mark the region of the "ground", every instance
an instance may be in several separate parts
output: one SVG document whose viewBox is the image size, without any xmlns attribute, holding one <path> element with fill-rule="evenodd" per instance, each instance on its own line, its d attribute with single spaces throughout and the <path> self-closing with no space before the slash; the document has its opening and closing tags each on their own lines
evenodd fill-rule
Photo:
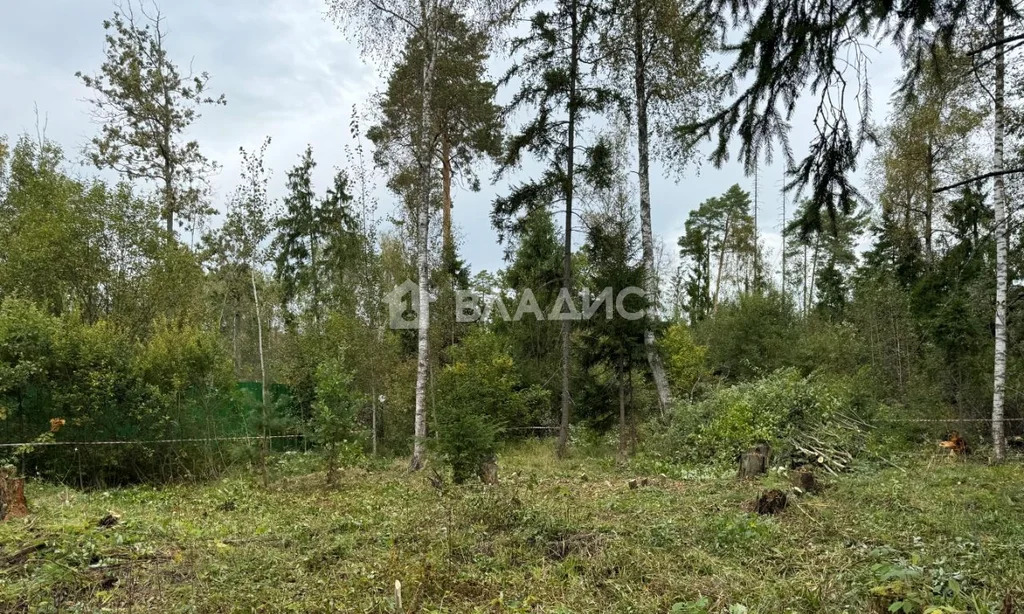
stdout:
<svg viewBox="0 0 1024 614">
<path fill-rule="evenodd" d="M 854 613 L 895 609 L 908 612 L 1000 612 L 1008 592 L 1024 596 L 1024 471 L 1018 463 L 992 467 L 979 460 L 955 462 L 927 451 L 889 464 L 860 463 L 852 473 L 825 479 L 828 487 L 818 495 L 790 496 L 790 506 L 777 517 L 757 517 L 742 509 L 764 489 L 789 485 L 781 471 L 754 482 L 738 482 L 728 470 L 674 471 L 642 462 L 619 468 L 610 457 L 577 456 L 558 462 L 545 442 L 518 446 L 500 455 L 501 485 L 434 488 L 427 473 L 409 474 L 401 464 L 344 470 L 336 487 L 326 488 L 314 454 L 280 456 L 267 489 L 256 472 L 235 471 L 228 477 L 200 483 L 81 492 L 72 488 L 31 481 L 27 490 L 32 516 L 0 524 L 0 612 L 101 611 L 202 612 L 396 612 L 396 580 L 401 582 L 402 612 L 663 612 Z"/>
</svg>

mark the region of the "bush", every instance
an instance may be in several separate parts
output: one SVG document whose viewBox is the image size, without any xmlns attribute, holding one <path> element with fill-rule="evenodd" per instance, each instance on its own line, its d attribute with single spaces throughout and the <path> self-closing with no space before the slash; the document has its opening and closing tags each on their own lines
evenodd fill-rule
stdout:
<svg viewBox="0 0 1024 614">
<path fill-rule="evenodd" d="M 212 334 L 188 327 L 159 326 L 149 339 L 140 344 L 104 321 L 89 326 L 72 317 L 48 316 L 29 303 L 11 298 L 0 303 L 0 405 L 7 416 L 3 439 L 7 442 L 32 442 L 49 430 L 56 442 L 101 441 L 132 441 L 174 438 L 193 438 L 236 434 L 242 430 L 231 375 L 230 362 Z M 77 476 L 82 483 L 104 484 L 194 473 L 208 467 L 212 456 L 207 445 L 186 443 L 145 445 L 28 447 L 17 459 L 26 472 L 59 477 Z M 50 420 L 64 420 L 54 430 Z"/>
<path fill-rule="evenodd" d="M 477 330 L 468 335 L 461 345 L 452 347 L 452 362 L 442 370 L 437 382 L 437 405 L 436 418 L 439 437 L 435 447 L 444 463 L 452 469 L 454 482 L 462 482 L 470 478 L 483 462 L 495 455 L 499 432 L 507 425 L 533 426 L 545 405 L 547 392 L 539 387 L 523 385 L 510 355 L 503 350 L 497 336 L 485 330 Z"/>
<path fill-rule="evenodd" d="M 689 327 L 681 322 L 669 326 L 660 342 L 660 351 L 664 357 L 666 370 L 675 393 L 678 398 L 689 397 L 701 380 L 706 378 L 708 371 L 706 365 L 707 347 L 697 344 Z"/>
<path fill-rule="evenodd" d="M 647 450 L 675 462 L 732 462 L 739 453 L 760 442 L 769 443 L 775 449 L 780 449 L 787 438 L 802 427 L 824 421 L 840 410 L 851 406 L 852 397 L 848 386 L 842 381 L 813 376 L 804 378 L 794 369 L 784 369 L 758 380 L 719 389 L 703 402 L 679 404 L 673 412 L 668 426 L 650 430 Z"/>
<path fill-rule="evenodd" d="M 763 293 L 744 293 L 734 302 L 721 304 L 715 314 L 700 323 L 695 332 L 697 341 L 708 346 L 707 365 L 713 372 L 733 381 L 739 381 L 766 374 L 792 364 L 792 351 L 796 334 L 793 308 L 788 298 L 775 291 L 770 291 Z"/>
<path fill-rule="evenodd" d="M 362 400 L 353 388 L 351 373 L 345 370 L 342 361 L 338 358 L 330 358 L 321 363 L 316 371 L 315 400 L 312 407 L 311 429 L 314 442 L 323 446 L 327 461 L 327 475 L 328 483 L 334 482 L 339 459 L 346 450 L 359 448 L 359 444 L 355 441 L 356 415 Z"/>
</svg>

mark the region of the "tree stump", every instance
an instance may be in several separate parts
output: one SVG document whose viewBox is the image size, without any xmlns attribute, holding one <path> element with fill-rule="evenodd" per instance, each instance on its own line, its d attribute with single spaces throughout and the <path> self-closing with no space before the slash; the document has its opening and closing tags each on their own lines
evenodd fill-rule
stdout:
<svg viewBox="0 0 1024 614">
<path fill-rule="evenodd" d="M 759 496 L 754 506 L 754 511 L 760 515 L 773 515 L 785 510 L 787 503 L 787 496 L 784 492 L 772 489 L 765 492 Z"/>
<path fill-rule="evenodd" d="M 0 521 L 12 518 L 20 518 L 28 515 L 27 503 L 24 493 L 24 479 L 14 477 L 14 469 L 9 467 L 0 468 Z"/>
<path fill-rule="evenodd" d="M 815 493 L 819 491 L 820 487 L 813 472 L 805 468 L 801 468 L 791 474 L 791 482 L 793 486 L 806 493 Z"/>
<path fill-rule="evenodd" d="M 770 455 L 770 447 L 766 444 L 759 444 L 740 456 L 738 476 L 741 479 L 751 479 L 767 472 Z"/>
<path fill-rule="evenodd" d="M 491 485 L 498 485 L 498 465 L 495 457 L 491 456 L 481 463 L 479 470 L 479 475 L 480 479 L 484 484 Z"/>
</svg>

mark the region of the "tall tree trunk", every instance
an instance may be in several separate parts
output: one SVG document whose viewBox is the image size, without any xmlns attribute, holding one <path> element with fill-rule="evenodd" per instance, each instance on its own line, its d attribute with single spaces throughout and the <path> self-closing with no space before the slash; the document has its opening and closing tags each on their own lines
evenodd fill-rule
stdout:
<svg viewBox="0 0 1024 614">
<path fill-rule="evenodd" d="M 803 248 L 803 265 L 801 269 L 801 274 L 803 283 L 802 286 L 802 311 L 804 316 L 806 316 L 808 308 L 808 246 L 805 241 Z"/>
<path fill-rule="evenodd" d="M 646 61 L 644 46 L 645 35 L 644 26 L 643 3 L 637 1 L 633 3 L 634 17 L 635 96 L 637 108 L 638 170 L 640 193 L 640 209 L 641 231 L 646 291 L 649 302 L 647 324 L 644 334 L 644 340 L 647 358 L 657 393 L 660 410 L 664 413 L 671 403 L 671 392 L 664 367 L 656 346 L 652 323 L 660 317 L 657 298 L 658 294 L 658 283 L 654 262 L 654 251 L 651 212 L 648 111 Z"/>
<path fill-rule="evenodd" d="M 239 324 L 240 318 L 240 314 L 237 309 L 237 303 L 236 308 L 233 314 L 232 321 L 232 347 L 234 367 L 234 372 L 237 378 L 241 372 L 241 364 L 239 352 L 238 335 Z"/>
<path fill-rule="evenodd" d="M 1006 445 L 1004 429 L 1004 405 L 1006 378 L 1007 314 L 1007 294 L 1008 276 L 1007 272 L 1008 230 L 1005 184 L 1002 175 L 997 175 L 994 180 L 995 237 L 996 245 L 996 297 L 992 427 L 992 435 L 996 461 L 1003 461 L 1006 453 Z M 1004 45 L 1001 41 L 996 48 L 995 80 L 994 146 L 993 172 L 1001 172 L 1004 166 L 1005 94 L 1005 66 Z M 995 38 L 1000 41 L 1005 38 L 1003 11 L 997 8 Z"/>
<path fill-rule="evenodd" d="M 375 391 L 375 387 L 371 382 L 371 431 L 372 453 L 373 457 L 377 455 L 378 447 L 377 422 L 377 396 Z"/>
<path fill-rule="evenodd" d="M 628 455 L 628 440 L 626 414 L 625 385 L 624 376 L 624 368 L 620 360 L 617 376 L 619 392 L 619 453 L 620 461 L 625 461 Z"/>
<path fill-rule="evenodd" d="M 250 266 L 250 273 L 258 335 L 258 349 L 261 373 L 261 406 L 264 438 L 262 444 L 262 463 L 264 486 L 268 485 L 269 481 L 266 463 L 268 452 L 268 421 L 267 374 L 265 364 L 263 343 L 262 324 L 254 268 Z"/>
<path fill-rule="evenodd" d="M 788 299 L 786 281 L 787 283 L 787 220 L 787 196 L 785 188 L 783 186 L 782 195 L 782 228 L 781 233 L 782 237 L 782 276 L 781 281 L 782 295 Z"/>
<path fill-rule="evenodd" d="M 443 131 L 441 135 L 442 188 L 443 192 L 442 209 L 442 253 L 446 259 L 455 254 L 452 235 L 452 224 L 451 219 L 452 199 L 451 195 L 452 177 L 451 146 L 447 133 Z M 452 263 L 446 261 L 445 265 L 449 267 Z"/>
<path fill-rule="evenodd" d="M 163 145 L 162 151 L 164 156 L 162 174 L 162 180 L 164 184 L 164 195 L 163 193 L 165 225 L 167 236 L 168 245 L 173 244 L 174 238 L 174 227 L 173 223 L 175 204 L 175 198 L 173 182 L 174 176 L 174 170 L 172 164 L 167 156 L 171 150 L 170 136 L 168 127 L 164 126 Z M 165 90 L 165 102 L 167 102 L 167 94 Z"/>
<path fill-rule="evenodd" d="M 927 188 L 925 198 L 925 242 L 926 260 L 929 266 L 933 263 L 933 222 L 935 201 L 934 186 L 934 148 L 931 134 L 928 137 L 926 160 L 927 171 L 926 182 Z"/>
<path fill-rule="evenodd" d="M 759 194 L 758 189 L 759 185 L 759 166 L 755 166 L 753 204 L 753 274 L 751 277 L 755 291 L 760 291 L 760 264 L 759 241 L 759 230 L 758 226 L 759 216 Z"/>
<path fill-rule="evenodd" d="M 261 378 L 261 401 L 264 407 L 264 418 L 266 418 L 266 406 L 268 402 L 267 393 L 267 374 L 265 362 L 262 323 L 254 269 L 250 266 L 250 273 L 258 335 L 258 353 L 260 362 Z"/>
<path fill-rule="evenodd" d="M 570 291 L 573 286 L 572 255 L 572 215 L 574 188 L 575 135 L 577 119 L 577 82 L 579 73 L 580 37 L 578 18 L 578 4 L 576 0 L 572 0 L 570 9 L 571 33 L 568 116 L 568 134 L 566 170 L 564 191 L 565 197 L 565 233 L 563 259 L 563 286 Z M 566 456 L 570 413 L 571 320 L 563 318 L 561 328 L 561 359 L 562 379 L 560 427 L 556 452 L 559 458 Z"/>
<path fill-rule="evenodd" d="M 318 257 L 318 235 L 313 231 L 310 235 L 310 264 L 312 272 L 311 287 L 313 299 L 313 311 L 314 323 L 319 327 L 320 319 L 320 299 L 319 280 Z"/>
<path fill-rule="evenodd" d="M 431 0 L 420 0 L 420 8 L 426 54 L 422 78 L 423 83 L 419 150 L 418 154 L 420 193 L 417 221 L 418 320 L 417 371 L 415 397 L 414 446 L 409 468 L 415 471 L 423 468 L 427 428 L 427 387 L 429 375 L 429 331 L 430 317 L 429 284 L 430 278 L 428 249 L 429 245 L 430 193 L 432 149 L 432 93 L 436 55 L 435 34 L 433 22 L 436 16 Z"/>
<path fill-rule="evenodd" d="M 821 237 L 820 233 L 816 233 L 815 243 L 813 248 L 811 269 L 810 276 L 810 287 L 808 297 L 807 311 L 809 312 L 813 306 L 818 265 L 819 258 Z"/>
<path fill-rule="evenodd" d="M 712 306 L 712 313 L 717 312 L 721 282 L 730 231 L 731 219 L 731 214 L 727 214 L 719 256 L 717 270 L 714 296 Z"/>
</svg>

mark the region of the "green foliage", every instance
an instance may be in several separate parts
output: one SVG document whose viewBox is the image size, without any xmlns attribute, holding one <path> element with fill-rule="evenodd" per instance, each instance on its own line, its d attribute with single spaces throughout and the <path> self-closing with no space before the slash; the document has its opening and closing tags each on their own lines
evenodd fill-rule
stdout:
<svg viewBox="0 0 1024 614">
<path fill-rule="evenodd" d="M 323 318 L 325 308 L 331 306 L 338 307 L 345 274 L 356 262 L 359 249 L 355 218 L 352 213 L 348 174 L 341 170 L 335 175 L 333 183 L 322 198 L 317 199 L 312 183 L 312 172 L 316 165 L 311 147 L 307 146 L 297 165 L 287 173 L 288 194 L 284 199 L 285 210 L 277 222 L 277 232 L 273 247 L 276 263 L 276 278 L 282 285 L 282 304 L 290 321 L 296 304 L 317 323 Z"/>
<path fill-rule="evenodd" d="M 737 299 L 720 305 L 716 313 L 698 326 L 695 335 L 699 343 L 708 347 L 707 365 L 716 374 L 731 380 L 740 381 L 779 369 L 789 365 L 795 334 L 795 318 L 792 307 L 787 298 L 774 290 L 762 293 L 743 293 Z"/>
<path fill-rule="evenodd" d="M 451 467 L 456 482 L 464 481 L 473 475 L 484 461 L 496 452 L 497 438 L 502 429 L 537 425 L 549 393 L 539 387 L 526 385 L 522 382 L 511 357 L 503 348 L 501 339 L 492 333 L 479 329 L 467 335 L 462 344 L 453 348 L 451 361 L 438 376 L 436 417 L 439 436 L 436 446 L 437 452 L 446 464 Z"/>
<path fill-rule="evenodd" d="M 659 348 L 664 359 L 666 370 L 675 393 L 676 397 L 687 397 L 692 395 L 698 384 L 710 374 L 706 366 L 707 346 L 697 344 L 689 326 L 682 323 L 676 323 L 669 326 L 659 342 Z"/>
<path fill-rule="evenodd" d="M 846 383 L 819 377 L 803 377 L 793 369 L 783 369 L 760 379 L 716 390 L 704 401 L 680 404 L 673 411 L 667 428 L 663 432 L 650 434 L 650 450 L 665 458 L 686 462 L 730 462 L 741 452 L 760 442 L 767 443 L 777 450 L 782 448 L 787 437 L 806 426 L 825 421 L 836 412 L 849 407 L 851 397 Z"/>
<path fill-rule="evenodd" d="M 467 23 L 459 13 L 446 7 L 438 7 L 435 72 L 434 81 L 444 85 L 435 89 L 431 98 L 434 133 L 429 136 L 440 145 L 439 159 L 446 157 L 449 171 L 463 176 L 474 191 L 479 189 L 479 180 L 471 168 L 480 158 L 500 155 L 501 135 L 500 108 L 493 102 L 497 87 L 486 78 L 488 35 Z M 421 35 L 414 35 L 407 40 L 401 62 L 396 65 L 388 81 L 387 90 L 380 100 L 380 123 L 370 128 L 367 135 L 376 147 L 374 157 L 376 164 L 393 171 L 388 184 L 397 194 L 406 194 L 414 188 L 416 171 L 409 154 L 413 152 L 420 132 L 424 47 Z"/>
<path fill-rule="evenodd" d="M 757 268 L 755 237 L 750 195 L 738 185 L 733 185 L 721 196 L 708 199 L 688 215 L 685 235 L 679 238 L 680 257 L 690 269 L 685 288 L 687 296 L 687 310 L 691 323 L 701 321 L 717 310 L 720 302 L 733 291 L 759 287 L 762 274 Z M 725 262 L 730 259 L 736 260 L 737 267 L 727 267 Z"/>
<path fill-rule="evenodd" d="M 356 422 L 357 413 L 363 401 L 354 390 L 352 374 L 345 369 L 343 361 L 336 356 L 322 361 L 317 367 L 315 377 L 315 400 L 313 404 L 310 428 L 313 440 L 323 447 L 327 458 L 328 480 L 333 482 L 335 478 L 334 473 L 340 456 L 346 448 L 355 448 Z"/>
<path fill-rule="evenodd" d="M 7 299 L 0 303 L 0 401 L 8 417 L 4 441 L 31 441 L 51 428 L 51 418 L 66 421 L 53 435 L 57 442 L 94 441 L 141 441 L 168 438 L 186 438 L 238 434 L 242 429 L 228 361 L 215 337 L 194 328 L 159 323 L 153 336 L 141 343 L 133 341 L 106 321 L 88 325 L 72 317 L 59 318 L 47 315 L 26 301 Z M 22 459 L 28 472 L 56 476 L 77 475 L 80 481 L 98 484 L 142 480 L 181 471 L 192 473 L 206 469 L 211 459 L 206 448 L 187 444 L 176 446 L 80 446 L 37 447 Z"/>
<path fill-rule="evenodd" d="M 210 212 L 203 201 L 206 177 L 216 166 L 200 153 L 197 141 L 182 138 L 190 125 L 200 117 L 199 110 L 203 105 L 225 105 L 224 95 L 213 97 L 206 92 L 210 76 L 205 72 L 183 76 L 169 57 L 165 44 L 167 32 L 163 15 L 158 10 L 152 15 L 144 5 L 135 6 L 130 2 L 103 23 L 105 33 L 105 56 L 99 72 L 92 76 L 76 73 L 83 83 L 95 93 L 92 103 L 102 123 L 100 135 L 92 139 L 86 152 L 89 161 L 98 168 L 112 169 L 129 179 L 144 178 L 161 182 L 160 197 L 167 235 L 173 235 L 173 217 L 196 227 L 201 216 Z"/>
</svg>

